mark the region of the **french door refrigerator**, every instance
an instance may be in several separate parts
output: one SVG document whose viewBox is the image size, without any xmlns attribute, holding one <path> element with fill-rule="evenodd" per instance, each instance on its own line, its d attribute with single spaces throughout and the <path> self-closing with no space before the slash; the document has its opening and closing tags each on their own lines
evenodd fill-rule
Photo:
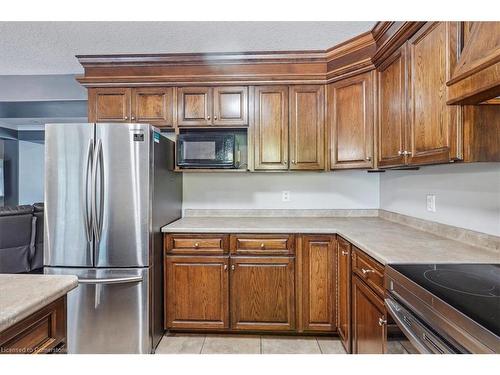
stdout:
<svg viewBox="0 0 500 375">
<path fill-rule="evenodd" d="M 64 274 L 77 275 L 79 286 L 68 294 L 68 353 L 152 353 L 163 335 L 163 273 L 161 227 L 181 217 L 182 185 L 182 174 L 174 172 L 174 144 L 149 124 L 47 124 L 45 130 L 45 205 L 44 272 L 48 274 Z"/>
</svg>

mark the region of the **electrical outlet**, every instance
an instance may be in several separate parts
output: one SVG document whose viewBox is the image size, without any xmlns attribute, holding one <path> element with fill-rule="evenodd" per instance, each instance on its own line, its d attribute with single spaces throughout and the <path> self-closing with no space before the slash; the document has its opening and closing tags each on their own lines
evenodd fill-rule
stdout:
<svg viewBox="0 0 500 375">
<path fill-rule="evenodd" d="M 427 211 L 432 212 L 436 212 L 436 196 L 434 195 L 427 195 Z"/>
<path fill-rule="evenodd" d="M 290 191 L 282 191 L 282 202 L 289 202 L 290 200 Z"/>
</svg>

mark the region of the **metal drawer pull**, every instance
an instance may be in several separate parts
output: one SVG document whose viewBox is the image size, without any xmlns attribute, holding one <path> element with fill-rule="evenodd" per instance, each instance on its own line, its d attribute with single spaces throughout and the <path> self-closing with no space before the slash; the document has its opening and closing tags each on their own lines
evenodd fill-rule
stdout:
<svg viewBox="0 0 500 375">
<path fill-rule="evenodd" d="M 264 243 L 261 243 L 260 247 L 263 249 L 264 249 L 265 245 Z"/>
<path fill-rule="evenodd" d="M 383 325 L 387 324 L 387 320 L 382 317 L 380 318 L 379 318 L 378 322 L 379 326 L 383 326 Z"/>
<path fill-rule="evenodd" d="M 227 264 L 224 264 L 224 269 L 226 272 L 228 268 Z"/>
<path fill-rule="evenodd" d="M 194 246 L 196 248 L 200 247 L 199 246 L 199 243 L 195 243 Z"/>
<path fill-rule="evenodd" d="M 348 251 L 342 251 L 342 253 L 341 251 L 342 255 L 347 256 L 349 254 Z"/>
<path fill-rule="evenodd" d="M 142 276 L 134 276 L 132 277 L 113 278 L 91 279 L 78 279 L 79 284 L 118 284 L 131 283 L 144 281 Z"/>
<path fill-rule="evenodd" d="M 363 269 L 365 268 L 361 269 L 361 270 L 364 276 L 365 275 L 369 273 L 374 272 L 375 272 L 374 270 L 370 269 Z"/>
<path fill-rule="evenodd" d="M 235 269 L 235 265 L 231 265 L 231 270 L 234 271 Z"/>
</svg>

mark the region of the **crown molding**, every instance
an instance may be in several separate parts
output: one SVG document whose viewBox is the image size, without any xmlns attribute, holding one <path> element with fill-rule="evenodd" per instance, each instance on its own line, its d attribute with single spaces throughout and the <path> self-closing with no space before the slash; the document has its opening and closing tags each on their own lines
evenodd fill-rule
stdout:
<svg viewBox="0 0 500 375">
<path fill-rule="evenodd" d="M 76 56 L 85 71 L 84 75 L 77 77 L 77 81 L 87 87 L 118 86 L 146 86 L 204 84 L 210 85 L 221 84 L 298 84 L 306 83 L 323 84 L 332 82 L 371 70 L 386 58 L 402 43 L 422 26 L 424 22 L 378 22 L 371 30 L 325 50 L 295 51 L 262 51 L 250 52 L 152 54 L 84 55 Z"/>
</svg>

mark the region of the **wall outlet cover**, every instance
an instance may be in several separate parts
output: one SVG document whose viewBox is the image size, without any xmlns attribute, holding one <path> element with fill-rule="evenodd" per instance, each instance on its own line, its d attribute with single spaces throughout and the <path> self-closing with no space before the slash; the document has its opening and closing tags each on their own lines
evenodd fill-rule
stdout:
<svg viewBox="0 0 500 375">
<path fill-rule="evenodd" d="M 427 211 L 432 212 L 436 212 L 436 196 L 432 194 L 428 194 L 430 195 L 427 195 Z"/>
<path fill-rule="evenodd" d="M 290 191 L 282 191 L 282 202 L 289 202 L 290 200 Z"/>
</svg>

